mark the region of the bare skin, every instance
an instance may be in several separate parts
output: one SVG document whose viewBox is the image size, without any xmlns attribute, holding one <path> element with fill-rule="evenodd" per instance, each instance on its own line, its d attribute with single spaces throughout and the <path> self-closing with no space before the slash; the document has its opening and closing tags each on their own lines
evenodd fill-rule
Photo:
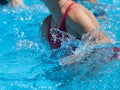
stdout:
<svg viewBox="0 0 120 90">
<path fill-rule="evenodd" d="M 95 17 L 90 11 L 80 4 L 75 4 L 73 5 L 72 5 L 68 13 L 67 18 L 66 24 L 67 30 L 67 32 L 71 34 L 72 35 L 77 38 L 81 38 L 83 34 L 88 33 L 86 32 L 91 32 L 89 33 L 93 34 L 95 29 L 96 29 L 96 26 L 99 30 L 100 29 L 100 25 L 96 18 Z M 43 1 L 51 12 L 53 18 L 52 19 L 52 25 L 53 27 L 56 23 L 58 27 L 60 25 L 61 19 L 68 5 L 74 1 L 72 0 L 43 0 Z M 108 37 L 100 30 L 99 32 L 95 32 L 98 33 L 94 36 L 94 40 L 95 38 L 96 40 L 100 38 L 101 36 L 101 41 L 104 43 L 110 43 L 110 41 Z M 48 17 L 44 20 L 42 28 L 42 33 L 44 37 L 46 37 L 47 40 L 48 38 L 48 31 L 49 17 Z M 99 43 L 99 41 L 96 41 L 96 43 Z M 52 3 L 53 2 L 55 3 Z"/>
<path fill-rule="evenodd" d="M 11 5 L 14 7 L 16 7 L 20 6 L 25 7 L 23 0 L 11 0 Z"/>
</svg>

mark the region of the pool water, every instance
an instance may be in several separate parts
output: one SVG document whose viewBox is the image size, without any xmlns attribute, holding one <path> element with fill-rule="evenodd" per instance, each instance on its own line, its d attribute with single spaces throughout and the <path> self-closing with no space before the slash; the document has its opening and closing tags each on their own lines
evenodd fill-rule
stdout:
<svg viewBox="0 0 120 90">
<path fill-rule="evenodd" d="M 68 45 L 72 43 L 78 46 L 77 53 L 76 57 L 70 57 L 70 56 L 63 58 L 67 61 L 66 65 L 61 65 L 62 59 L 61 61 L 60 57 L 66 53 L 62 51 L 58 52 L 50 49 L 47 41 L 42 37 L 41 32 L 41 28 L 42 22 L 46 16 L 50 14 L 49 10 L 45 6 L 41 1 L 35 1 L 24 0 L 28 7 L 27 9 L 19 8 L 12 8 L 9 6 L 0 6 L 0 90 L 119 90 L 120 88 L 120 84 L 119 86 L 120 80 L 120 58 L 112 58 L 109 56 L 117 53 L 111 50 L 110 47 L 120 47 L 120 7 L 118 0 L 100 0 L 100 4 L 99 8 L 103 10 L 107 13 L 107 20 L 102 20 L 98 18 L 100 22 L 103 32 L 110 38 L 113 43 L 108 45 L 101 44 L 97 46 L 89 47 L 88 43 L 79 42 L 73 38 L 74 42 L 70 41 L 67 43 L 63 43 L 63 48 L 65 47 L 67 48 L 66 44 Z M 92 8 L 91 11 L 94 11 L 98 9 L 98 7 L 91 4 Z M 72 60 L 77 61 L 71 64 L 67 64 Z M 52 54 L 56 52 L 56 55 L 53 59 Z M 90 5 L 86 4 L 86 7 Z M 120 54 L 119 52 L 116 54 Z"/>
</svg>

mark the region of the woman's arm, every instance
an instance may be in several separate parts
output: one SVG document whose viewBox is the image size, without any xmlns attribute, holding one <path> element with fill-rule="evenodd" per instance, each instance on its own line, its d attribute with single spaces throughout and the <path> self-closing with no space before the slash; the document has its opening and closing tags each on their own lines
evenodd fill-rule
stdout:
<svg viewBox="0 0 120 90">
<path fill-rule="evenodd" d="M 74 22 L 75 22 L 81 26 L 83 27 L 83 31 L 87 33 L 89 32 L 90 33 L 93 35 L 95 34 L 94 39 L 97 40 L 102 39 L 100 40 L 104 43 L 110 43 L 110 41 L 108 37 L 99 29 L 101 29 L 100 26 L 99 22 L 97 20 L 92 13 L 81 5 L 77 6 L 76 8 L 74 8 L 73 12 L 74 14 L 72 18 L 73 18 Z M 78 31 L 77 31 L 78 33 L 80 32 Z M 98 43 L 100 42 L 95 42 Z M 97 29 L 99 30 L 96 30 Z"/>
</svg>

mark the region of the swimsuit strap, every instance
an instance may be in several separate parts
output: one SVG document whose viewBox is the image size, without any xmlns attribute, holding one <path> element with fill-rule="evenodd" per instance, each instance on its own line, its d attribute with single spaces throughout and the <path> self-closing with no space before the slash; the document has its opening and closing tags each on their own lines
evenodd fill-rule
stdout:
<svg viewBox="0 0 120 90">
<path fill-rule="evenodd" d="M 66 18 L 69 10 L 72 5 L 76 3 L 77 2 L 74 2 L 70 4 L 69 3 L 68 7 L 67 7 L 65 12 L 62 18 L 61 23 L 59 29 L 61 30 L 65 30 L 63 31 L 67 32 L 66 25 Z"/>
</svg>

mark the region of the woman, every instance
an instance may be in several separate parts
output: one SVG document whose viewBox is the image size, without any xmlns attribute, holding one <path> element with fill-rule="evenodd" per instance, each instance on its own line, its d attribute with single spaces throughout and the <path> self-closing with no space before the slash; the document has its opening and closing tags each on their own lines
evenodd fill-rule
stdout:
<svg viewBox="0 0 120 90">
<path fill-rule="evenodd" d="M 90 11 L 80 4 L 77 3 L 72 0 L 43 0 L 43 1 L 46 5 L 50 11 L 52 15 L 48 16 L 44 21 L 42 27 L 42 33 L 44 37 L 48 40 L 52 49 L 56 49 L 60 47 L 62 41 L 59 39 L 54 40 L 54 38 L 51 32 L 51 29 L 52 27 L 56 27 L 60 29 L 62 32 L 66 32 L 70 34 L 80 40 L 83 34 L 88 33 L 88 32 L 93 35 L 94 33 L 94 41 L 95 39 L 96 43 L 99 43 L 99 39 L 101 38 L 101 41 L 104 43 L 110 43 L 110 41 L 106 35 L 100 30 L 100 26 L 98 22 L 94 16 Z M 57 38 L 61 38 L 63 37 L 61 33 L 56 33 L 56 32 L 54 29 L 52 32 L 55 32 Z M 99 29 L 99 31 L 96 31 L 96 29 Z"/>
<path fill-rule="evenodd" d="M 23 0 L 11 0 L 11 5 L 14 7 L 16 7 L 20 6 L 25 7 Z"/>
<path fill-rule="evenodd" d="M 20 6 L 25 7 L 23 0 L 0 0 L 0 5 L 7 5 L 9 2 L 13 7 L 17 7 Z"/>
</svg>

